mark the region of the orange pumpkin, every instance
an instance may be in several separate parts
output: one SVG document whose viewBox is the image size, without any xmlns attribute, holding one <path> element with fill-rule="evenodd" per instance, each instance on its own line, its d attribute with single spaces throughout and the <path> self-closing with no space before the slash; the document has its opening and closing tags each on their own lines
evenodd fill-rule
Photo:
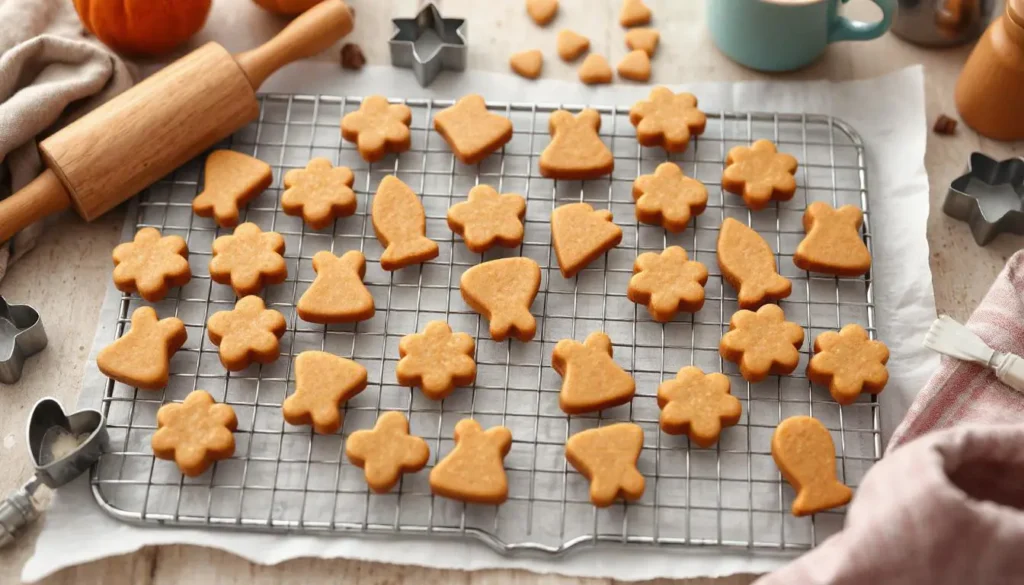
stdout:
<svg viewBox="0 0 1024 585">
<path fill-rule="evenodd" d="M 269 11 L 280 14 L 287 15 L 296 15 L 307 10 L 321 1 L 319 0 L 254 0 L 254 2 Z"/>
<path fill-rule="evenodd" d="M 203 27 L 211 7 L 212 0 L 74 0 L 74 5 L 84 26 L 104 43 L 117 51 L 135 54 L 157 55 L 168 52 L 188 39 Z"/>
</svg>

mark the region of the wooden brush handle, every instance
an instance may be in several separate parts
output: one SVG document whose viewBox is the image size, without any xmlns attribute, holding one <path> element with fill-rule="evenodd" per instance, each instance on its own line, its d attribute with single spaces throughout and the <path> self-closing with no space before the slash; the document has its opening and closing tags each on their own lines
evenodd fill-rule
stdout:
<svg viewBox="0 0 1024 585">
<path fill-rule="evenodd" d="M 342 0 L 324 0 L 293 20 L 275 37 L 260 47 L 237 54 L 235 58 L 252 85 L 253 89 L 257 89 L 273 73 L 283 66 L 297 60 L 311 57 L 325 50 L 351 31 L 353 27 L 352 13 Z"/>
<path fill-rule="evenodd" d="M 3 206 L 0 212 L 0 242 L 5 242 L 15 235 L 19 230 L 54 213 L 67 209 L 71 204 L 70 195 L 53 170 L 47 169 L 34 180 L 17 192 L 3 200 Z"/>
</svg>

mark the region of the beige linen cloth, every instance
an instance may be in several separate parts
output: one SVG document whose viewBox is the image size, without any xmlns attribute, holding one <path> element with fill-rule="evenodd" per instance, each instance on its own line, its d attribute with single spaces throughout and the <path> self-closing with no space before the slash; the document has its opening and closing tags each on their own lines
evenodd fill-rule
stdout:
<svg viewBox="0 0 1024 585">
<path fill-rule="evenodd" d="M 37 176 L 43 167 L 37 148 L 37 141 L 62 125 L 76 118 L 131 86 L 133 82 L 133 73 L 123 61 L 93 37 L 87 35 L 76 14 L 71 0 L 0 0 L 0 199 L 18 190 Z M 37 223 L 24 230 L 0 248 L 0 280 L 5 275 L 8 265 L 34 246 L 42 230 Z"/>
</svg>

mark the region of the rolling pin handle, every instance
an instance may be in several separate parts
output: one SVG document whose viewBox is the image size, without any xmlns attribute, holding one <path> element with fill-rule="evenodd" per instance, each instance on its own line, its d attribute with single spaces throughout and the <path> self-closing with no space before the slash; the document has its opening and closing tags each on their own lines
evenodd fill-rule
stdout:
<svg viewBox="0 0 1024 585">
<path fill-rule="evenodd" d="M 50 215 L 67 209 L 71 204 L 71 198 L 63 184 L 53 170 L 47 168 L 42 174 L 20 190 L 0 202 L 0 242 L 6 242 L 22 229 Z"/>
<path fill-rule="evenodd" d="M 294 61 L 311 57 L 331 47 L 335 42 L 349 33 L 353 27 L 352 13 L 342 0 L 324 0 L 296 18 L 271 40 L 257 48 L 237 54 L 235 59 L 247 77 L 253 89 L 257 90 L 268 77 L 283 66 Z"/>
</svg>

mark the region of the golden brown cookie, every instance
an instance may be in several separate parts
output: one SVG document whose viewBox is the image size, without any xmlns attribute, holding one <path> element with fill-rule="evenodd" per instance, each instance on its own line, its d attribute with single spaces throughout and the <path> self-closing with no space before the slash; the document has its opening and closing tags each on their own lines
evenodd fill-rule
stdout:
<svg viewBox="0 0 1024 585">
<path fill-rule="evenodd" d="M 649 80 L 651 75 L 651 64 L 650 57 L 647 52 L 641 49 L 636 49 L 628 53 L 619 63 L 616 70 L 619 76 L 625 79 L 641 82 L 645 82 Z"/>
<path fill-rule="evenodd" d="M 425 396 L 433 400 L 442 400 L 453 392 L 456 387 L 472 384 L 476 376 L 476 364 L 474 360 L 474 340 L 470 335 L 461 332 L 453 333 L 449 325 L 443 321 L 431 321 L 425 327 L 423 333 L 412 333 L 401 338 L 399 345 L 399 353 L 401 358 L 395 368 L 395 372 L 398 383 L 404 386 L 420 387 Z"/>
<path fill-rule="evenodd" d="M 535 79 L 539 77 L 543 67 L 543 53 L 539 50 L 527 50 L 515 53 L 510 57 L 509 64 L 512 71 L 518 75 L 528 79 Z"/>
<path fill-rule="evenodd" d="M 661 322 L 671 321 L 678 311 L 697 312 L 703 307 L 705 298 L 704 287 L 708 279 L 708 271 L 702 263 L 688 260 L 686 251 L 678 246 L 672 246 L 665 249 L 662 253 L 646 252 L 636 258 L 633 268 L 634 274 L 630 279 L 627 290 L 627 297 L 634 303 L 645 305 L 654 320 Z"/>
<path fill-rule="evenodd" d="M 231 235 L 220 236 L 213 242 L 209 271 L 212 280 L 219 283 L 231 285 L 235 292 L 239 297 L 255 294 L 268 285 L 283 283 L 287 278 L 287 266 L 283 257 L 285 246 L 284 238 L 276 232 L 263 232 L 255 223 L 245 223 L 238 226 Z"/>
<path fill-rule="evenodd" d="M 375 493 L 385 493 L 391 490 L 398 482 L 403 473 L 414 473 L 422 469 L 428 461 L 430 453 L 428 445 L 421 437 L 409 435 L 409 423 L 403 413 L 393 411 L 382 413 L 375 424 L 373 430 L 360 430 L 351 434 L 346 441 L 345 446 L 346 455 L 353 464 L 364 469 L 365 481 Z"/>
<path fill-rule="evenodd" d="M 817 420 L 808 416 L 793 416 L 782 421 L 773 433 L 771 444 L 772 456 L 783 476 L 796 492 L 791 511 L 794 516 L 805 516 L 844 505 L 852 499 L 852 491 L 836 478 L 835 449 L 829 430 Z"/>
<path fill-rule="evenodd" d="M 201 475 L 214 461 L 230 458 L 234 454 L 235 444 L 233 433 L 237 427 L 237 418 L 231 406 L 224 404 L 217 404 L 209 393 L 204 390 L 195 390 L 188 395 L 182 403 L 165 404 L 158 410 L 156 418 L 158 428 L 151 438 L 151 447 L 156 458 L 174 461 L 184 475 L 192 477 Z"/>
<path fill-rule="evenodd" d="M 660 410 L 660 427 L 665 433 L 675 435 L 686 434 L 692 442 L 701 447 L 707 448 L 713 446 L 718 440 L 723 427 L 732 426 L 738 423 L 741 417 L 742 409 L 740 401 L 730 394 L 730 382 L 728 377 L 720 373 L 706 374 L 694 365 L 681 368 L 675 378 L 666 380 L 658 387 L 657 397 Z"/>
<path fill-rule="evenodd" d="M 828 386 L 832 396 L 837 403 L 844 405 L 852 404 L 862 392 L 877 394 L 883 390 L 888 380 L 888 371 L 886 366 L 889 356 L 888 348 L 880 341 L 869 339 L 867 331 L 857 324 L 847 324 L 838 332 L 825 332 L 817 337 L 814 344 L 814 354 L 807 367 L 807 377 L 815 383 Z"/>
<path fill-rule="evenodd" d="M 613 79 L 613 72 L 606 58 L 602 55 L 595 53 L 590 53 L 584 60 L 578 70 L 578 76 L 581 82 L 588 85 L 605 84 L 610 83 Z"/>
<path fill-rule="evenodd" d="M 457 423 L 454 432 L 455 448 L 430 471 L 429 480 L 432 492 L 436 495 L 470 503 L 501 504 L 507 499 L 508 483 L 503 463 L 504 458 L 511 448 L 512 438 L 511 432 L 503 426 L 492 427 L 486 431 L 474 419 L 463 419 Z"/>
<path fill-rule="evenodd" d="M 351 187 L 354 181 L 354 175 L 348 167 L 334 167 L 327 158 L 313 158 L 304 169 L 294 169 L 287 172 L 284 178 L 285 189 L 281 198 L 281 208 L 285 214 L 301 217 L 312 228 L 318 230 L 329 226 L 336 218 L 349 216 L 355 213 L 357 206 L 356 196 Z"/>
<path fill-rule="evenodd" d="M 619 22 L 622 27 L 631 27 L 648 24 L 652 16 L 652 10 L 641 0 L 623 0 L 619 16 Z"/>
<path fill-rule="evenodd" d="M 559 4 L 558 0 L 526 0 L 526 10 L 531 19 L 539 26 L 544 26 L 551 22 L 557 14 L 559 8 Z"/>
<path fill-rule="evenodd" d="M 569 338 L 558 342 L 552 354 L 552 366 L 563 378 L 559 399 L 561 409 L 568 414 L 585 414 L 629 403 L 635 394 L 635 383 L 632 377 L 612 359 L 613 347 L 610 339 L 604 332 L 594 332 L 589 335 L 583 344 Z"/>
<path fill-rule="evenodd" d="M 345 140 L 356 143 L 359 152 L 363 159 L 369 162 L 380 160 L 389 152 L 398 153 L 408 150 L 411 145 L 411 136 L 409 127 L 412 119 L 411 109 L 403 104 L 389 104 L 385 96 L 373 95 L 364 99 L 358 110 L 347 114 L 341 120 L 341 134 Z"/>
<path fill-rule="evenodd" d="M 311 425 L 318 434 L 332 434 L 342 427 L 341 406 L 367 387 L 367 369 L 354 361 L 321 351 L 303 351 L 294 359 L 295 393 L 285 399 L 281 408 L 283 419 L 292 425 Z"/>
<path fill-rule="evenodd" d="M 563 29 L 558 34 L 556 40 L 557 52 L 562 60 L 568 62 L 574 61 L 589 49 L 590 45 L 589 39 L 569 29 Z"/>
<path fill-rule="evenodd" d="M 590 500 L 596 507 L 609 507 L 619 495 L 627 501 L 634 501 L 642 497 L 645 489 L 645 479 L 636 467 L 643 445 L 643 431 L 639 425 L 632 423 L 618 423 L 582 431 L 571 436 L 566 443 L 565 452 L 566 458 L 573 467 L 590 481 Z"/>
<path fill-rule="evenodd" d="M 299 317 L 308 322 L 322 324 L 354 322 L 370 319 L 375 315 L 374 299 L 362 280 L 365 274 L 365 258 L 361 252 L 354 250 L 337 257 L 328 251 L 317 252 L 312 259 L 313 268 L 317 275 L 313 282 L 300 298 L 296 306 Z"/>
<path fill-rule="evenodd" d="M 747 207 L 755 211 L 763 209 L 772 201 L 789 201 L 795 193 L 797 185 L 794 176 L 798 166 L 797 159 L 788 154 L 778 153 L 776 146 L 770 140 L 756 140 L 751 147 L 737 146 L 730 149 L 726 159 L 726 166 L 722 176 L 722 189 L 742 196 Z"/>
<path fill-rule="evenodd" d="M 97 365 L 101 372 L 109 378 L 140 389 L 157 390 L 167 385 L 169 377 L 169 364 L 171 357 L 187 341 L 187 332 L 183 322 L 179 318 L 171 317 L 159 320 L 156 311 L 152 307 L 145 306 L 137 309 L 132 313 L 130 329 L 121 337 L 101 350 L 97 356 Z"/>
<path fill-rule="evenodd" d="M 541 281 L 541 271 L 537 262 L 529 258 L 515 257 L 488 261 L 470 268 L 460 277 L 460 292 L 465 302 L 474 310 L 489 320 L 489 334 L 494 341 L 503 341 L 510 335 L 524 342 L 531 341 L 536 333 L 536 321 L 530 312 L 530 308 L 538 292 Z"/>
<path fill-rule="evenodd" d="M 653 57 L 660 41 L 660 34 L 656 29 L 643 27 L 639 28 L 632 28 L 625 33 L 625 45 L 631 50 L 642 50 L 646 52 L 648 56 Z"/>
<path fill-rule="evenodd" d="M 275 361 L 280 354 L 279 341 L 288 326 L 281 312 L 266 308 L 262 298 L 250 295 L 238 300 L 233 310 L 216 312 L 207 321 L 207 331 L 210 341 L 219 348 L 220 361 L 227 370 L 234 371 L 243 370 L 253 362 L 264 364 Z"/>
<path fill-rule="evenodd" d="M 640 144 L 649 147 L 661 147 L 670 152 L 684 152 L 688 146 L 691 136 L 704 134 L 707 120 L 705 113 L 697 108 L 697 98 L 692 94 L 683 92 L 674 93 L 666 87 L 659 86 L 652 89 L 647 99 L 636 102 L 630 109 L 630 122 L 636 127 L 637 139 Z"/>
<path fill-rule="evenodd" d="M 739 364 L 742 377 L 749 382 L 760 382 L 769 375 L 784 375 L 792 373 L 797 367 L 799 360 L 799 350 L 804 340 L 804 329 L 795 323 L 785 321 L 784 311 L 778 305 L 768 304 L 755 311 L 741 310 L 732 315 L 730 322 L 730 329 L 721 339 L 719 348 L 720 354 L 724 359 Z"/>
<path fill-rule="evenodd" d="M 632 192 L 634 200 L 637 220 L 644 223 L 663 226 L 668 232 L 677 233 L 685 230 L 692 215 L 699 215 L 705 210 L 708 199 L 707 189 L 702 182 L 686 176 L 677 164 L 670 162 L 660 163 L 653 174 L 639 176 L 634 182 Z"/>
<path fill-rule="evenodd" d="M 193 200 L 192 207 L 195 214 L 202 217 L 213 217 L 219 226 L 232 227 L 239 223 L 240 208 L 268 188 L 272 182 L 272 169 L 266 162 L 241 153 L 229 150 L 216 150 L 207 157 L 205 168 L 205 181 L 204 190 Z"/>
<path fill-rule="evenodd" d="M 163 299 L 171 287 L 183 286 L 191 280 L 191 273 L 188 261 L 188 248 L 184 239 L 176 235 L 164 236 L 155 228 L 148 227 L 138 230 L 133 241 L 120 244 L 113 250 L 113 261 L 115 265 L 113 280 L 116 288 L 122 292 L 131 293 L 136 292 L 144 299 L 151 302 L 157 302 Z"/>
<path fill-rule="evenodd" d="M 738 304 L 743 309 L 755 309 L 765 302 L 778 300 L 789 296 L 792 291 L 792 283 L 777 273 L 774 254 L 766 242 L 750 227 L 732 218 L 726 218 L 721 226 L 717 242 L 717 257 L 719 266 L 724 279 L 737 290 Z"/>
<path fill-rule="evenodd" d="M 539 161 L 539 168 L 542 175 L 549 178 L 569 180 L 579 180 L 594 179 L 611 173 L 614 167 L 613 155 L 598 134 L 601 123 L 600 113 L 592 109 L 585 109 L 575 116 L 564 110 L 558 110 L 552 113 L 549 119 L 549 133 L 553 138 L 542 152 Z"/>
<path fill-rule="evenodd" d="M 437 244 L 426 237 L 426 217 L 423 205 L 419 198 L 405 183 L 389 174 L 381 182 L 374 196 L 372 204 L 372 221 L 376 237 L 385 248 L 380 260 L 381 267 L 390 272 L 409 265 L 423 263 L 438 256 L 439 249 Z"/>
<path fill-rule="evenodd" d="M 470 190 L 467 201 L 453 205 L 449 210 L 447 216 L 448 225 L 453 232 L 462 236 L 468 250 L 482 254 L 496 244 L 510 249 L 519 246 L 522 242 L 524 235 L 523 219 L 526 211 L 526 200 L 520 195 L 512 193 L 499 195 L 495 189 L 488 185 L 478 185 Z"/>
<path fill-rule="evenodd" d="M 434 118 L 434 128 L 446 141 L 456 157 L 463 163 L 469 165 L 478 163 L 510 141 L 513 135 L 513 126 L 510 120 L 500 115 L 488 111 L 483 96 L 471 94 L 460 99 L 453 105 L 438 112 Z"/>
<path fill-rule="evenodd" d="M 863 218 L 861 210 L 851 205 L 844 205 L 837 210 L 827 203 L 818 201 L 810 204 L 803 215 L 803 224 L 807 235 L 799 244 L 793 258 L 794 264 L 803 270 L 839 276 L 853 277 L 865 274 L 871 268 L 871 255 L 859 233 Z"/>
<path fill-rule="evenodd" d="M 612 222 L 612 213 L 608 210 L 594 210 L 588 203 L 573 203 L 557 207 L 551 214 L 551 227 L 553 244 L 562 275 L 566 278 L 572 278 L 593 261 L 620 243 L 622 238 L 622 230 Z"/>
</svg>

